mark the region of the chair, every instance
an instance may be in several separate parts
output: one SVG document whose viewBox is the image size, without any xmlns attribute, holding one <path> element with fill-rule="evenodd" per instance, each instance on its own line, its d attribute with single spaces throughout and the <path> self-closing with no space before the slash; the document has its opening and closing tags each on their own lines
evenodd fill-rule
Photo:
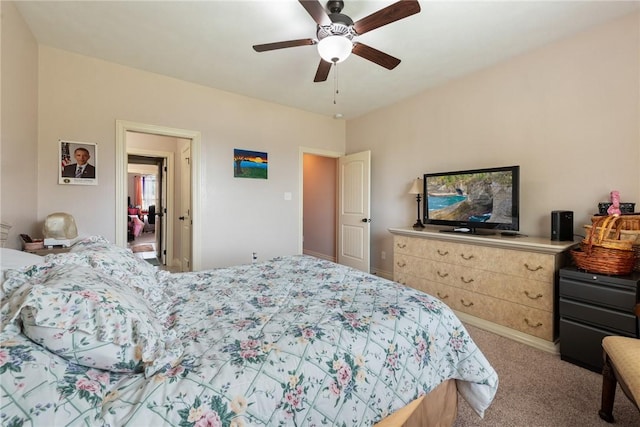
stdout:
<svg viewBox="0 0 640 427">
<path fill-rule="evenodd" d="M 610 423 L 614 422 L 613 410 L 616 388 L 618 383 L 625 394 L 640 411 L 640 339 L 620 336 L 606 336 L 602 342 L 604 362 L 602 375 L 603 379 L 601 403 L 599 414 L 600 418 Z M 640 304 L 636 304 L 634 312 L 640 318 Z"/>
</svg>

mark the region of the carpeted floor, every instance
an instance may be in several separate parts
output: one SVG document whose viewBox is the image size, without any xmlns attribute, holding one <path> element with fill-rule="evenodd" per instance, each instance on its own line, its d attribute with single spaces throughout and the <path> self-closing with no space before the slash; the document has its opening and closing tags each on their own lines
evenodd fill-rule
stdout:
<svg viewBox="0 0 640 427">
<path fill-rule="evenodd" d="M 618 386 L 613 413 L 616 423 L 609 424 L 599 418 L 598 411 L 600 407 L 601 387 L 601 375 L 561 360 L 559 356 L 545 352 L 469 325 L 465 325 L 473 338 L 498 373 L 500 384 L 494 402 L 486 413 L 484 419 L 480 419 L 461 397 L 459 403 L 458 418 L 453 426 L 458 427 L 476 426 L 525 427 L 589 427 L 593 426 L 632 427 L 640 427 L 640 414 L 623 393 Z"/>
</svg>

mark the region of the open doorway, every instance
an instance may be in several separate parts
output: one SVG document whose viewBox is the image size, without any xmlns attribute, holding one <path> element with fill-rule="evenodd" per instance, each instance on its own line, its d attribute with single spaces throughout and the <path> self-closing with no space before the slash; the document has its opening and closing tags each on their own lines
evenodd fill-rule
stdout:
<svg viewBox="0 0 640 427">
<path fill-rule="evenodd" d="M 337 234 L 337 168 L 338 162 L 337 158 L 308 153 L 303 153 L 303 254 L 309 255 L 335 262 L 337 262 L 337 246 L 336 242 Z"/>
<path fill-rule="evenodd" d="M 300 166 L 300 200 L 300 241 L 299 248 L 301 253 L 323 258 L 367 272 L 370 272 L 370 212 L 371 152 L 367 151 L 346 155 L 338 153 L 301 147 L 299 152 Z M 311 247 L 327 246 L 333 240 L 334 253 L 325 254 L 326 250 L 319 251 Z M 322 203 L 330 203 L 332 198 L 336 201 L 331 210 L 322 209 Z M 324 165 L 321 172 L 317 174 L 314 170 L 320 164 Z M 315 232 L 319 227 L 327 231 L 317 236 Z M 313 243 L 308 240 L 310 236 L 321 239 Z M 309 186 L 310 181 L 316 181 L 320 184 Z M 314 209 L 323 211 L 320 217 Z M 333 173 L 336 179 L 326 178 Z M 330 181 L 329 185 L 321 185 L 325 181 Z M 325 194 L 318 199 L 320 192 Z"/>
<path fill-rule="evenodd" d="M 300 179 L 300 232 L 299 253 L 301 253 L 336 262 L 338 246 L 337 241 L 337 169 L 338 160 L 344 153 L 300 146 L 299 151 Z"/>
<path fill-rule="evenodd" d="M 153 163 L 161 159 L 165 162 L 157 175 L 163 176 L 155 212 L 155 230 L 161 229 L 160 234 L 154 232 L 154 239 L 162 239 L 160 244 L 167 268 L 173 271 L 187 271 L 200 269 L 201 257 L 199 236 L 201 224 L 200 215 L 200 188 L 198 184 L 200 180 L 200 152 L 201 136 L 199 132 L 117 120 L 116 125 L 116 213 L 116 244 L 124 247 L 128 246 L 128 215 L 122 215 L 128 208 L 129 202 L 129 156 L 147 157 Z M 180 192 L 187 191 L 191 194 L 189 207 L 190 219 L 188 242 L 182 242 L 181 225 L 177 219 L 183 216 Z M 190 160 L 190 171 L 186 176 L 181 174 L 179 168 L 180 163 L 174 159 L 183 154 L 185 147 L 189 148 Z M 187 265 L 181 264 L 186 257 L 180 251 L 188 248 Z M 142 219 L 143 224 L 148 226 L 148 202 L 146 222 Z M 141 211 L 145 204 L 141 202 Z"/>
<path fill-rule="evenodd" d="M 166 230 L 164 218 L 165 205 L 167 198 L 167 158 L 163 157 L 147 156 L 128 154 L 128 161 L 127 198 L 128 222 L 127 245 L 136 255 L 155 265 L 171 270 L 167 264 L 166 237 Z"/>
</svg>

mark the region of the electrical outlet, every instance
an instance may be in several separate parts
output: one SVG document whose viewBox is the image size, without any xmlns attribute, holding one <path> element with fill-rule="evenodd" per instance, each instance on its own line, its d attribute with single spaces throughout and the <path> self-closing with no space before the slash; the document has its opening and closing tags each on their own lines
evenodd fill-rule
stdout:
<svg viewBox="0 0 640 427">
<path fill-rule="evenodd" d="M 386 253 L 387 252 L 383 251 L 381 253 L 381 259 L 384 260 L 386 259 Z"/>
</svg>

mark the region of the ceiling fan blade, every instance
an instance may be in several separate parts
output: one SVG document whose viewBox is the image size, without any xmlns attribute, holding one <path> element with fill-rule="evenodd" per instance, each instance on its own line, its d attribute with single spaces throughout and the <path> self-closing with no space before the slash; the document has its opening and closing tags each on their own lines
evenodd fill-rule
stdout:
<svg viewBox="0 0 640 427">
<path fill-rule="evenodd" d="M 317 0 L 298 0 L 301 4 L 318 25 L 322 26 L 331 24 L 331 20 L 325 11 L 321 3 Z"/>
<path fill-rule="evenodd" d="M 417 0 L 401 0 L 395 3 L 361 19 L 354 23 L 354 28 L 357 34 L 361 35 L 367 32 L 420 12 L 421 8 Z"/>
<path fill-rule="evenodd" d="M 332 65 L 332 63 L 325 61 L 321 59 L 314 79 L 314 82 L 319 82 L 326 81 Z"/>
<path fill-rule="evenodd" d="M 401 60 L 394 57 L 369 46 L 359 42 L 354 44 L 352 53 L 377 64 L 381 66 L 390 70 L 394 69 L 399 63 L 400 65 Z"/>
<path fill-rule="evenodd" d="M 253 49 L 257 52 L 261 52 L 273 50 L 293 47 L 310 45 L 314 45 L 316 42 L 312 39 L 306 38 L 308 39 L 301 39 L 278 42 L 256 45 L 253 46 Z"/>
</svg>

